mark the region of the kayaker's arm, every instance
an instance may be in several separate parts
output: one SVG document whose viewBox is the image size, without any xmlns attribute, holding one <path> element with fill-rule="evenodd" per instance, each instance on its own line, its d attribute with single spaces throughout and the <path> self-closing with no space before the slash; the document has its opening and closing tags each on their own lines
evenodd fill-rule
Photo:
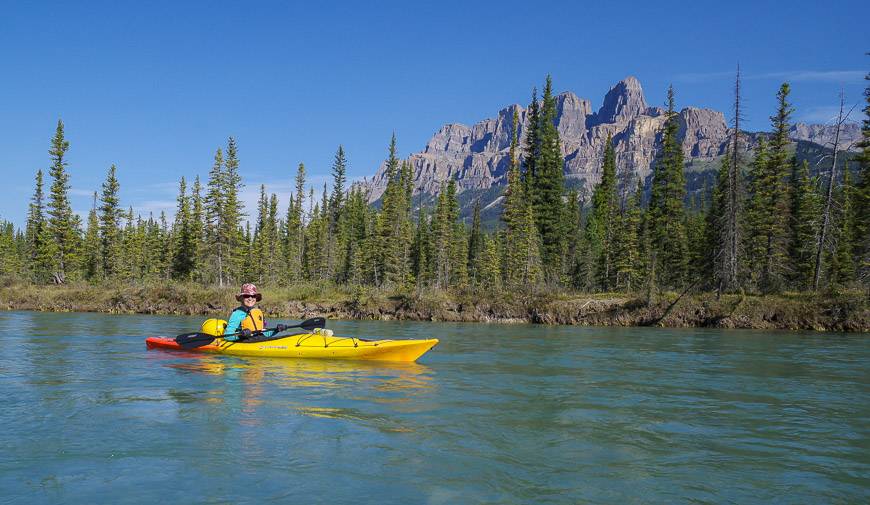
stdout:
<svg viewBox="0 0 870 505">
<path fill-rule="evenodd" d="M 247 314 L 238 310 L 234 310 L 229 319 L 223 335 L 230 335 L 238 332 L 240 326 L 245 317 L 247 317 Z M 233 341 L 239 338 L 236 336 L 232 336 L 226 339 L 227 340 Z"/>
</svg>

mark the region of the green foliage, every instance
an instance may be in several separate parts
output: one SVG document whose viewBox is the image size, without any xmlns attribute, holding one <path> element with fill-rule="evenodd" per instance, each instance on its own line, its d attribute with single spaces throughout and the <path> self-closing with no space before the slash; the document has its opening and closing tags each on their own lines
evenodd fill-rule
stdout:
<svg viewBox="0 0 870 505">
<path fill-rule="evenodd" d="M 101 204 L 99 209 L 100 213 L 100 225 L 99 230 L 101 249 L 100 247 L 103 275 L 108 278 L 114 277 L 117 272 L 120 253 L 120 229 L 121 213 L 119 195 L 120 186 L 116 176 L 116 168 L 113 163 L 110 168 L 105 181 L 102 186 Z"/>
<path fill-rule="evenodd" d="M 790 86 L 786 83 L 781 86 L 777 95 L 778 105 L 777 113 L 771 117 L 773 131 L 768 146 L 761 142 L 756 153 L 756 158 L 751 171 L 749 189 L 747 242 L 748 262 L 751 282 L 763 292 L 776 292 L 784 287 L 787 270 L 787 258 L 789 207 L 789 195 L 786 180 L 791 166 L 787 149 L 789 144 L 788 133 L 790 116 L 793 110 L 788 102 Z"/>
<path fill-rule="evenodd" d="M 586 239 L 591 252 L 593 274 L 597 288 L 605 291 L 609 291 L 615 288 L 617 281 L 617 272 L 614 266 L 615 261 L 616 237 L 619 231 L 619 205 L 617 193 L 616 166 L 614 148 L 609 134 L 606 142 L 602 168 L 602 179 L 593 191 L 591 212 L 586 225 Z"/>
<path fill-rule="evenodd" d="M 80 236 L 77 227 L 77 218 L 73 215 L 69 200 L 69 175 L 66 170 L 67 163 L 65 159 L 65 155 L 69 148 L 69 142 L 64 139 L 64 123 L 59 119 L 55 134 L 52 140 L 49 152 L 52 163 L 49 172 L 53 180 L 50 191 L 48 205 L 48 211 L 47 234 L 44 238 L 44 242 L 53 242 L 51 247 L 56 253 L 51 258 L 43 256 L 41 259 L 52 274 L 55 283 L 63 283 L 70 274 L 74 275 L 80 247 Z"/>
<path fill-rule="evenodd" d="M 811 289 L 815 264 L 815 257 L 818 240 L 819 218 L 822 205 L 822 199 L 817 187 L 819 182 L 810 176 L 808 163 L 805 161 L 800 164 L 794 163 L 790 180 L 789 239 L 788 248 L 789 270 L 789 279 L 792 286 L 800 290 Z"/>
<path fill-rule="evenodd" d="M 668 90 L 668 106 L 660 150 L 654 166 L 649 212 L 649 226 L 651 253 L 657 284 L 664 288 L 680 288 L 685 283 L 689 258 L 689 254 L 685 227 L 686 219 L 684 205 L 685 192 L 684 161 L 681 143 L 678 137 L 679 129 L 679 118 L 675 108 L 674 93 L 672 85 Z"/>
</svg>

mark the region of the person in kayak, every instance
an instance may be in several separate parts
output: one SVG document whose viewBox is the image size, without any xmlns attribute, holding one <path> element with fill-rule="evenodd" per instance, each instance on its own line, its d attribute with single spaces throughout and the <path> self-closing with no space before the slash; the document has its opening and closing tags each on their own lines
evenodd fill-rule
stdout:
<svg viewBox="0 0 870 505">
<path fill-rule="evenodd" d="M 286 326 L 279 323 L 274 331 L 270 330 L 264 331 L 266 324 L 262 310 L 256 307 L 256 303 L 262 299 L 262 295 L 257 290 L 256 286 L 251 283 L 246 283 L 241 286 L 240 292 L 235 298 L 243 304 L 231 312 L 224 334 L 224 340 L 231 341 L 243 340 L 251 337 L 254 332 L 261 332 L 264 336 L 269 337 L 278 332 L 284 331 Z M 238 335 L 232 335 L 238 332 Z"/>
</svg>

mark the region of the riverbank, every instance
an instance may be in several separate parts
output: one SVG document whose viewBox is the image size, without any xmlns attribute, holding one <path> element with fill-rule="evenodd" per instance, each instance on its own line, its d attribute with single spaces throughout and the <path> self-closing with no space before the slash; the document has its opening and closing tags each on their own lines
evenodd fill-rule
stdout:
<svg viewBox="0 0 870 505">
<path fill-rule="evenodd" d="M 371 288 L 326 286 L 304 284 L 293 287 L 265 289 L 261 308 L 272 318 L 298 319 L 316 316 L 339 319 L 445 321 L 464 322 L 561 324 L 567 325 L 701 327 L 867 332 L 870 328 L 870 304 L 863 293 L 771 295 L 767 296 L 727 295 L 718 298 L 712 293 L 690 294 L 681 298 L 675 293 L 662 294 L 650 303 L 643 298 L 621 294 L 523 293 L 449 293 L 438 290 L 397 294 Z M 224 317 L 238 304 L 233 296 L 237 288 L 204 287 L 190 284 L 167 283 L 163 285 L 96 286 L 85 284 L 50 286 L 13 284 L 0 287 L 0 309 L 43 311 L 203 315 Z"/>
</svg>

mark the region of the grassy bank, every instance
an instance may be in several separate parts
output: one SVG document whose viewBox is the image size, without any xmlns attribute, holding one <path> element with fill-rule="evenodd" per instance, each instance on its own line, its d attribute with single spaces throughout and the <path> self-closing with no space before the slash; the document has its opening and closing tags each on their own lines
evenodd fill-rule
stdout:
<svg viewBox="0 0 870 505">
<path fill-rule="evenodd" d="M 340 319 L 410 320 L 561 324 L 607 326 L 644 326 L 794 329 L 865 332 L 870 330 L 870 304 L 863 293 L 819 294 L 792 294 L 769 296 L 694 294 L 679 299 L 676 293 L 666 293 L 649 303 L 644 299 L 623 294 L 531 293 L 449 293 L 441 290 L 401 293 L 392 293 L 372 288 L 301 284 L 293 287 L 263 289 L 264 299 L 260 306 L 271 317 L 298 319 L 318 315 Z M 96 286 L 85 284 L 46 286 L 13 283 L 0 286 L 0 309 L 20 310 L 199 315 L 225 317 L 238 304 L 234 298 L 237 286 L 224 288 L 175 283 L 115 286 Z"/>
</svg>

